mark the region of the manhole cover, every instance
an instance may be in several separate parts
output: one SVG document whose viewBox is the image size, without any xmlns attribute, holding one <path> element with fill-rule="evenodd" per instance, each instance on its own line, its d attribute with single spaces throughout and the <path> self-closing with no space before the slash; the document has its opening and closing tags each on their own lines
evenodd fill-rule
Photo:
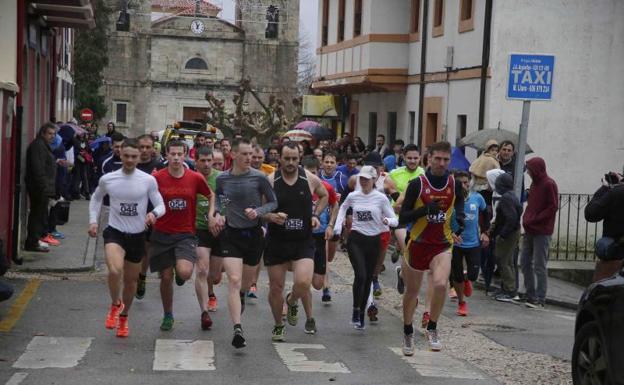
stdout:
<svg viewBox="0 0 624 385">
<path fill-rule="evenodd" d="M 520 332 L 528 330 L 526 329 L 520 328 L 512 326 L 500 324 L 488 323 L 465 323 L 461 326 L 465 328 L 470 328 L 476 331 L 485 332 Z"/>
</svg>

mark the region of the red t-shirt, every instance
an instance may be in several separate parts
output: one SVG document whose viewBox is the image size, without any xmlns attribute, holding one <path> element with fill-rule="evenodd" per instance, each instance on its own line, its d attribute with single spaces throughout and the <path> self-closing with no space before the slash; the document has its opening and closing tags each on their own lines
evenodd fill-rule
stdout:
<svg viewBox="0 0 624 385">
<path fill-rule="evenodd" d="M 199 173 L 185 168 L 183 177 L 177 178 L 171 176 L 167 168 L 165 168 L 153 174 L 157 181 L 160 194 L 162 195 L 166 209 L 165 215 L 158 219 L 154 227 L 158 231 L 171 234 L 180 233 L 195 233 L 196 207 L 196 198 L 197 194 L 201 194 L 209 198 L 212 193 L 203 176 Z"/>
</svg>

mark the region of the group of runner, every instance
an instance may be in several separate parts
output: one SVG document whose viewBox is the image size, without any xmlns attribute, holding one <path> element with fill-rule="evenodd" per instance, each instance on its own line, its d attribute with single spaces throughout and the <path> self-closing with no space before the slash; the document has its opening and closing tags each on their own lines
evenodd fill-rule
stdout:
<svg viewBox="0 0 624 385">
<path fill-rule="evenodd" d="M 393 234 L 402 262 L 397 271 L 399 292 L 403 293 L 404 355 L 414 355 L 414 330 L 412 322 L 424 273 L 429 273 L 427 296 L 428 316 L 423 323 L 431 350 L 442 349 L 436 328 L 449 283 L 453 245 L 461 245 L 464 226 L 464 180 L 449 173 L 451 146 L 446 142 L 435 143 L 428 148 L 426 171 L 420 165 L 420 152 L 414 144 L 404 148 L 405 165 L 385 174 L 380 155 L 374 152 L 365 156 L 362 168 L 337 168 L 337 155 L 333 152 L 304 156 L 297 142 L 286 142 L 278 149 L 279 169 L 263 164 L 263 149 L 243 138 L 234 139 L 226 154 L 205 145 L 193 149 L 194 172 L 189 166 L 186 142 L 173 139 L 166 144 L 164 162 L 157 160 L 152 137 L 145 134 L 136 139 L 125 139 L 118 148 L 121 168 L 103 175 L 90 203 L 89 235 L 97 237 L 99 212 L 107 194 L 110 202 L 108 226 L 103 230 L 111 305 L 105 321 L 106 328 L 115 329 L 118 337 L 129 336 L 128 314 L 134 298 L 144 298 L 147 267 L 159 274 L 163 315 L 161 331 L 173 329 L 173 282 L 181 286 L 195 274 L 195 287 L 201 315 L 201 329 L 211 329 L 212 322 L 209 312 L 218 309 L 213 287 L 220 283 L 223 271 L 227 277 L 227 303 L 233 330 L 232 345 L 236 348 L 247 346 L 241 320 L 246 298 L 257 283 L 260 261 L 264 260 L 269 280 L 268 298 L 274 321 L 272 341 L 285 341 L 284 318 L 292 327 L 298 323 L 300 301 L 306 315 L 305 332 L 312 334 L 317 331 L 313 313 L 311 287 L 322 290 L 322 302 L 331 302 L 326 264 L 334 257 L 340 238 L 346 238 L 347 253 L 354 271 L 352 325 L 357 329 L 365 329 L 365 317 L 377 321 L 376 300 L 382 295 L 378 277 Z M 458 283 L 463 276 L 463 268 L 454 266 L 452 282 Z M 285 293 L 286 273 L 293 273 L 292 287 Z M 231 168 L 223 170 L 224 163 L 231 163 Z"/>
</svg>

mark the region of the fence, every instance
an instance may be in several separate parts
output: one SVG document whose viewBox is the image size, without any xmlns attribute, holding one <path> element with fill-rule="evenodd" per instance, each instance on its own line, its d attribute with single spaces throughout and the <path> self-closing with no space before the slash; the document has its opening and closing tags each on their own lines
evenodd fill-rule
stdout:
<svg viewBox="0 0 624 385">
<path fill-rule="evenodd" d="M 598 223 L 590 223 L 585 220 L 584 215 L 584 209 L 593 195 L 585 194 L 559 194 L 559 209 L 557 215 L 557 219 L 551 244 L 550 259 L 562 261 L 568 260 L 573 261 L 595 261 L 594 247 L 596 240 L 601 236 L 602 230 L 602 222 Z"/>
</svg>

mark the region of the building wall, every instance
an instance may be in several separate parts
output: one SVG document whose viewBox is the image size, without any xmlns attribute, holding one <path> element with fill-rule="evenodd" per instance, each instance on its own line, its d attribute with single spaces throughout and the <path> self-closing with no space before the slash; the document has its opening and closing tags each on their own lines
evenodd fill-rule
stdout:
<svg viewBox="0 0 624 385">
<path fill-rule="evenodd" d="M 0 4 L 0 36 L 3 36 L 0 40 L 0 52 L 7 53 L 13 53 L 17 52 L 17 33 L 18 29 L 17 24 L 17 1 L 2 1 Z M 0 62 L 0 82 L 8 82 L 17 84 L 17 58 L 15 54 L 5 55 Z"/>
<path fill-rule="evenodd" d="M 557 180 L 560 192 L 593 193 L 598 186 L 602 175 L 609 170 L 621 170 L 624 162 L 624 131 L 622 124 L 624 120 L 624 78 L 621 65 L 624 61 L 624 2 L 617 0 L 605 0 L 597 2 L 588 2 L 580 0 L 566 2 L 565 6 L 531 0 L 523 0 L 515 3 L 494 2 L 492 41 L 492 79 L 488 86 L 489 100 L 487 112 L 487 125 L 517 131 L 521 118 L 522 102 L 505 99 L 507 77 L 508 55 L 513 52 L 527 52 L 555 54 L 555 62 L 552 102 L 531 102 L 528 141 L 535 153 L 546 160 L 548 172 Z M 530 28 L 517 28 L 526 25 L 526 20 L 531 20 Z"/>
</svg>

